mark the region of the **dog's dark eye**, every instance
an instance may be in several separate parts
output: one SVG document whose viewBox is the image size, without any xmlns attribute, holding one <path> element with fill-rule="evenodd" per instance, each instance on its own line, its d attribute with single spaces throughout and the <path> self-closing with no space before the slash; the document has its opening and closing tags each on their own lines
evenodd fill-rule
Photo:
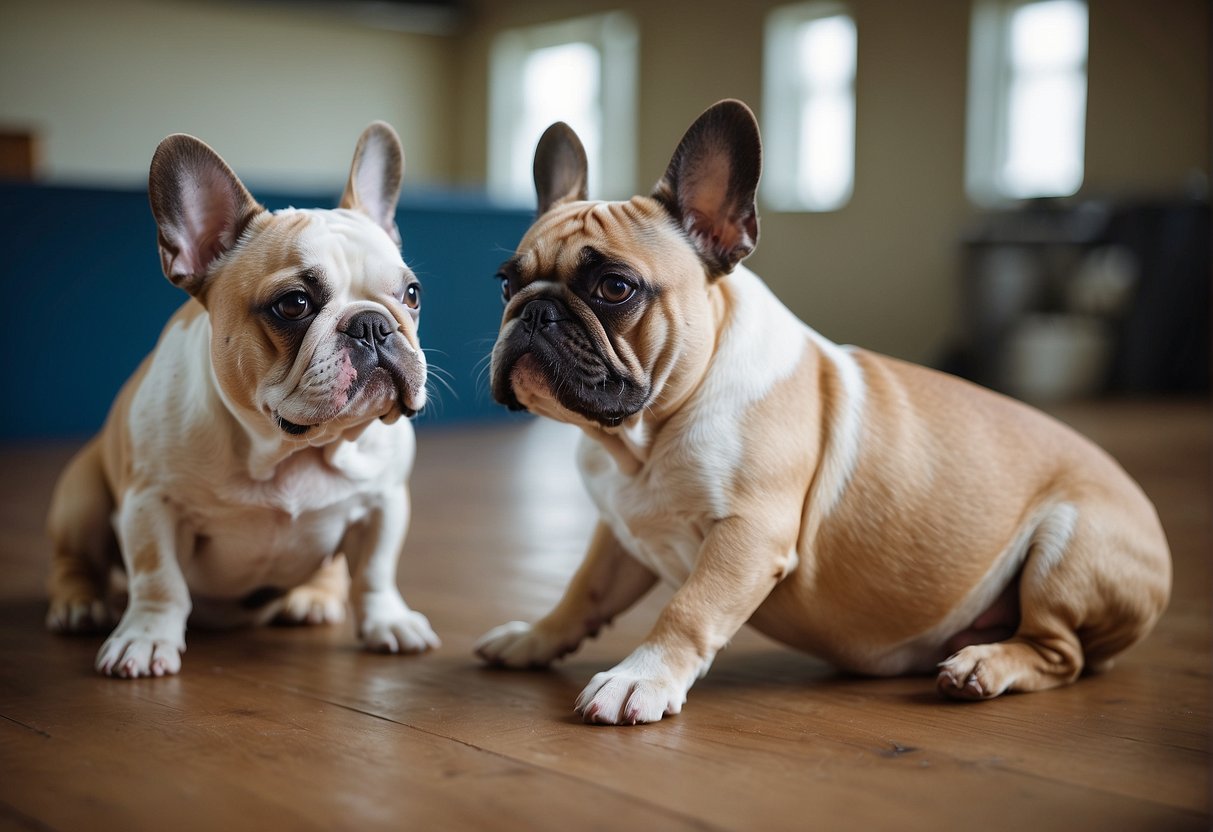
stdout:
<svg viewBox="0 0 1213 832">
<path fill-rule="evenodd" d="M 509 277 L 498 273 L 497 278 L 500 282 L 501 286 L 501 291 L 503 303 L 509 302 L 512 295 Z"/>
<path fill-rule="evenodd" d="M 274 302 L 272 309 L 277 316 L 286 321 L 300 321 L 310 316 L 314 311 L 313 303 L 305 292 L 298 290 L 287 293 Z"/>
<path fill-rule="evenodd" d="M 419 283 L 411 283 L 405 288 L 403 296 L 403 302 L 411 309 L 415 310 L 419 308 L 421 299 L 421 288 Z"/>
<path fill-rule="evenodd" d="M 636 290 L 635 284 L 617 275 L 608 274 L 599 281 L 593 293 L 595 297 L 612 304 L 619 304 L 631 298 Z"/>
</svg>

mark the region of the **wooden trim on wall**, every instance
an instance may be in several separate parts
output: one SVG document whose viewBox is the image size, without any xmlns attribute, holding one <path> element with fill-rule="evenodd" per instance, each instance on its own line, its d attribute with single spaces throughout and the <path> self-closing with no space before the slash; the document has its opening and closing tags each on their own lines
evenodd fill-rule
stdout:
<svg viewBox="0 0 1213 832">
<path fill-rule="evenodd" d="M 39 158 L 37 137 L 32 131 L 0 128 L 0 179 L 30 181 L 36 178 Z"/>
</svg>

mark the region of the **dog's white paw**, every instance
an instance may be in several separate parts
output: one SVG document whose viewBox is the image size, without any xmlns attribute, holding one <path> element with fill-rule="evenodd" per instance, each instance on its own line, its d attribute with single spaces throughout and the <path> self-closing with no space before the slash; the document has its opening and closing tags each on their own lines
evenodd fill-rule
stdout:
<svg viewBox="0 0 1213 832">
<path fill-rule="evenodd" d="M 345 620 L 346 612 L 345 597 L 326 590 L 304 585 L 291 590 L 282 601 L 282 605 L 276 617 L 278 621 L 290 624 L 306 624 L 311 625 L 336 624 Z"/>
<path fill-rule="evenodd" d="M 134 613 L 126 615 L 100 648 L 95 663 L 95 668 L 104 675 L 130 679 L 148 676 L 163 676 L 179 673 L 181 666 L 181 653 L 185 650 L 184 627 L 165 616 Z"/>
<path fill-rule="evenodd" d="M 474 648 L 475 654 L 489 664 L 514 668 L 528 668 L 545 667 L 554 660 L 576 649 L 577 641 L 559 637 L 526 622 L 512 621 L 494 628 L 479 639 Z"/>
<path fill-rule="evenodd" d="M 617 666 L 607 671 L 596 674 L 578 698 L 575 708 L 585 722 L 621 725 L 653 722 L 680 712 L 691 683 L 679 681 L 662 660 L 649 648 L 641 646 Z"/>
<path fill-rule="evenodd" d="M 575 708 L 585 722 L 620 725 L 625 724 L 631 725 L 659 721 L 665 716 L 679 713 L 686 698 L 686 688 L 671 678 L 646 678 L 613 670 L 596 674 L 578 698 Z"/>
<path fill-rule="evenodd" d="M 361 637 L 367 649 L 377 652 L 396 653 L 420 653 L 440 646 L 440 641 L 424 615 L 415 611 L 408 610 L 400 617 L 388 620 L 374 620 L 364 622 Z"/>
<path fill-rule="evenodd" d="M 359 635 L 368 650 L 389 653 L 420 653 L 440 646 L 440 641 L 424 615 L 408 608 L 399 596 L 384 593 L 367 597 L 363 602 L 363 613 L 359 628 Z"/>
<path fill-rule="evenodd" d="M 80 598 L 76 599 L 52 598 L 45 621 L 48 631 L 59 633 L 87 633 L 105 630 L 113 624 L 113 619 L 104 601 L 98 598 Z"/>
</svg>

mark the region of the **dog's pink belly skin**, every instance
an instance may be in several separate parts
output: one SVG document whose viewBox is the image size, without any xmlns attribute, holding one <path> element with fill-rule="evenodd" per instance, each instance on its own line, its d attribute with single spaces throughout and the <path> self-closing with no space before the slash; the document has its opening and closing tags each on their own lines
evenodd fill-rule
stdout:
<svg viewBox="0 0 1213 832">
<path fill-rule="evenodd" d="M 967 646 L 1002 641 L 1013 636 L 1020 623 L 1019 592 L 1020 575 L 1017 574 L 990 607 L 984 611 L 965 629 L 951 636 L 945 643 L 939 660 L 941 661 Z"/>
</svg>

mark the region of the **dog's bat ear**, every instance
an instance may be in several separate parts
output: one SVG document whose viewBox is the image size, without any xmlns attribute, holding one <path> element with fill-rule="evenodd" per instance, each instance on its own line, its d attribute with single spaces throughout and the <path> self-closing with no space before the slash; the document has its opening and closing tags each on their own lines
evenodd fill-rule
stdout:
<svg viewBox="0 0 1213 832">
<path fill-rule="evenodd" d="M 360 136 L 354 155 L 349 177 L 339 207 L 361 211 L 367 215 L 386 231 L 398 247 L 402 243 L 395 219 L 396 208 L 404 172 L 404 154 L 401 142 L 395 130 L 387 122 L 377 121 L 369 125 Z"/>
<path fill-rule="evenodd" d="M 758 237 L 758 221 L 755 197 L 761 171 L 761 142 L 757 123 L 751 110 L 741 101 L 724 100 L 707 109 L 687 131 L 676 150 L 662 179 L 657 183 L 652 196 L 663 204 L 685 230 L 712 276 L 727 274 L 756 248 Z"/>
<path fill-rule="evenodd" d="M 235 244 L 253 217 L 265 210 L 252 196 L 220 156 L 201 140 L 187 134 L 174 134 L 164 139 L 154 152 L 149 173 L 149 202 L 158 227 L 158 243 L 162 267 L 167 278 L 175 285 L 197 297 L 201 295 L 211 264 Z"/>
<path fill-rule="evenodd" d="M 555 122 L 543 133 L 536 148 L 533 171 L 538 201 L 538 215 L 542 215 L 559 203 L 570 200 L 587 200 L 588 163 L 584 147 L 574 131 L 565 122 Z"/>
</svg>

